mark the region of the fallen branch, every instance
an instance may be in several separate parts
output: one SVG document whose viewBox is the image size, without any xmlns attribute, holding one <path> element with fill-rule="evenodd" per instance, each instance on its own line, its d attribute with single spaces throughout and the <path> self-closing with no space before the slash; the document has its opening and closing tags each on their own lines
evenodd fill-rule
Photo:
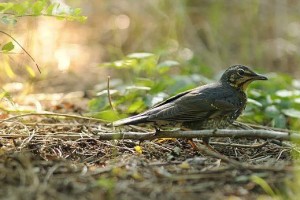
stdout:
<svg viewBox="0 0 300 200">
<path fill-rule="evenodd" d="M 274 139 L 292 141 L 296 141 L 300 142 L 300 135 L 296 133 L 291 133 L 278 131 L 262 130 L 239 130 L 219 129 L 214 130 L 204 130 L 182 131 L 162 131 L 155 133 L 156 132 L 146 133 L 135 132 L 107 133 L 99 133 L 99 139 L 104 140 L 123 139 L 150 140 L 158 138 L 183 138 L 190 139 L 194 138 L 213 137 L 221 137 L 244 138 L 253 138 L 258 139 L 256 138 L 267 139 Z"/>
<path fill-rule="evenodd" d="M 98 134 L 87 133 L 75 132 L 58 132 L 50 134 L 43 134 L 36 132 L 34 137 L 46 137 L 68 139 L 91 138 L 102 140 L 119 140 L 123 139 L 140 140 L 151 140 L 159 138 L 183 138 L 190 139 L 194 138 L 213 137 L 226 137 L 237 138 L 270 139 L 274 139 L 287 141 L 300 142 L 300 135 L 296 133 L 291 133 L 275 131 L 265 130 L 238 130 L 220 129 L 215 130 L 205 130 L 183 131 L 163 131 L 155 133 L 156 132 L 141 133 L 143 132 L 134 132 L 108 133 L 98 132 Z M 21 138 L 28 137 L 31 135 L 21 134 L 0 134 L 0 137 L 5 138 Z"/>
</svg>

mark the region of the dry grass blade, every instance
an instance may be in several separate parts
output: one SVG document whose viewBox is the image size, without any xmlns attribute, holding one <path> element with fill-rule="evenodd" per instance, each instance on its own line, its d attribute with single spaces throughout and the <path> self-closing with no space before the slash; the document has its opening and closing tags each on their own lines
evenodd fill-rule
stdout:
<svg viewBox="0 0 300 200">
<path fill-rule="evenodd" d="M 9 34 L 5 32 L 0 30 L 1 33 L 6 35 L 11 38 L 14 42 L 16 42 L 21 49 L 26 53 L 35 64 L 40 74 L 41 72 L 41 71 L 38 65 L 35 60 L 27 51 L 16 39 Z"/>
<path fill-rule="evenodd" d="M 75 115 L 66 114 L 56 113 L 50 113 L 46 112 L 48 113 L 30 113 L 18 115 L 2 120 L 0 120 L 0 124 L 6 122 L 19 118 L 21 118 L 29 116 L 47 116 L 58 117 L 73 118 L 85 120 L 95 121 L 105 123 L 107 123 L 107 121 L 99 119 L 87 117 Z"/>
</svg>

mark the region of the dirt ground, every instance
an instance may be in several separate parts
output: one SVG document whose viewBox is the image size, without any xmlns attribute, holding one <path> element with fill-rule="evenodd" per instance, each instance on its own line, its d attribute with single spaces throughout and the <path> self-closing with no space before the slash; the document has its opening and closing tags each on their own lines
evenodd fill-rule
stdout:
<svg viewBox="0 0 300 200">
<path fill-rule="evenodd" d="M 260 139 L 252 140 L 246 139 L 212 138 L 211 145 L 214 149 L 231 160 L 238 161 L 241 165 L 235 165 L 227 161 L 192 148 L 189 142 L 184 139 L 158 139 L 150 141 L 126 140 L 99 140 L 101 134 L 117 131 L 125 131 L 132 128 L 128 127 L 117 129 L 108 128 L 103 123 L 82 119 L 52 115 L 48 116 L 37 114 L 0 121 L 1 130 L 0 153 L 0 195 L 1 199 L 123 199 L 255 199 L 260 197 L 271 199 L 272 191 L 282 195 L 286 190 L 286 184 L 293 181 L 292 165 L 293 163 L 291 153 L 294 149 L 291 145 L 274 140 L 265 141 Z M 60 105 L 68 105 L 74 112 L 76 106 L 60 102 Z M 201 139 L 194 139 L 195 144 L 201 144 Z M 59 109 L 55 107 L 56 111 L 65 112 Z M 18 116 L 11 114 L 7 117 Z M 130 131 L 139 131 L 135 128 Z"/>
</svg>

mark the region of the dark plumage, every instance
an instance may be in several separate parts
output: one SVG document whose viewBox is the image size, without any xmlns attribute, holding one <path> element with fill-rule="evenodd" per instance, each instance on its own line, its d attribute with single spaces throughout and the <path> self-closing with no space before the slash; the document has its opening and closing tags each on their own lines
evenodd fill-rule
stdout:
<svg viewBox="0 0 300 200">
<path fill-rule="evenodd" d="M 140 114 L 114 122 L 112 126 L 129 125 L 144 123 L 153 123 L 156 127 L 161 128 L 164 126 L 172 126 L 170 127 L 178 126 L 182 128 L 195 129 L 204 129 L 225 128 L 232 123 L 243 111 L 246 105 L 247 98 L 245 91 L 249 83 L 255 80 L 267 80 L 267 78 L 252 71 L 248 67 L 241 65 L 235 65 L 228 68 L 223 74 L 221 78 L 218 82 L 201 86 L 191 90 L 186 91 L 170 98 L 148 110 Z"/>
</svg>

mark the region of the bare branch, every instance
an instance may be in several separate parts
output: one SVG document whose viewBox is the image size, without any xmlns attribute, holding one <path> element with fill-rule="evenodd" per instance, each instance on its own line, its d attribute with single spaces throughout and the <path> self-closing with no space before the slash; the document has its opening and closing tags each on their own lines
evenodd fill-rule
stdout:
<svg viewBox="0 0 300 200">
<path fill-rule="evenodd" d="M 228 137 L 235 138 L 272 139 L 283 140 L 287 141 L 300 142 L 300 135 L 296 133 L 290 133 L 277 131 L 263 130 L 238 130 L 220 129 L 215 130 L 205 130 L 183 131 L 165 131 L 154 133 L 156 132 L 149 132 L 145 133 L 139 132 L 121 132 L 119 133 L 115 132 L 111 133 L 103 132 L 102 133 L 100 129 L 97 135 L 88 133 L 82 135 L 76 132 L 57 132 L 52 135 L 47 135 L 47 137 L 76 139 L 81 138 L 92 138 L 100 140 L 119 140 L 123 139 L 140 140 L 151 140 L 159 138 L 183 138 L 190 139 L 194 138 L 213 137 Z M 0 137 L 9 138 L 28 137 L 28 135 L 8 134 L 1 134 Z M 35 137 L 42 137 L 46 135 L 40 135 L 37 131 Z M 0 121 L 1 122 L 5 121 Z"/>
<path fill-rule="evenodd" d="M 189 139 L 193 138 L 214 137 L 221 137 L 244 138 L 254 138 L 269 139 L 273 139 L 293 141 L 300 141 L 300 135 L 296 133 L 292 133 L 276 131 L 264 130 L 239 130 L 219 129 L 214 130 L 204 130 L 182 131 L 163 131 L 155 133 L 156 132 L 148 133 L 132 132 L 110 133 L 100 133 L 99 136 L 100 140 L 124 139 L 148 140 L 159 138 L 185 138 Z"/>
</svg>

